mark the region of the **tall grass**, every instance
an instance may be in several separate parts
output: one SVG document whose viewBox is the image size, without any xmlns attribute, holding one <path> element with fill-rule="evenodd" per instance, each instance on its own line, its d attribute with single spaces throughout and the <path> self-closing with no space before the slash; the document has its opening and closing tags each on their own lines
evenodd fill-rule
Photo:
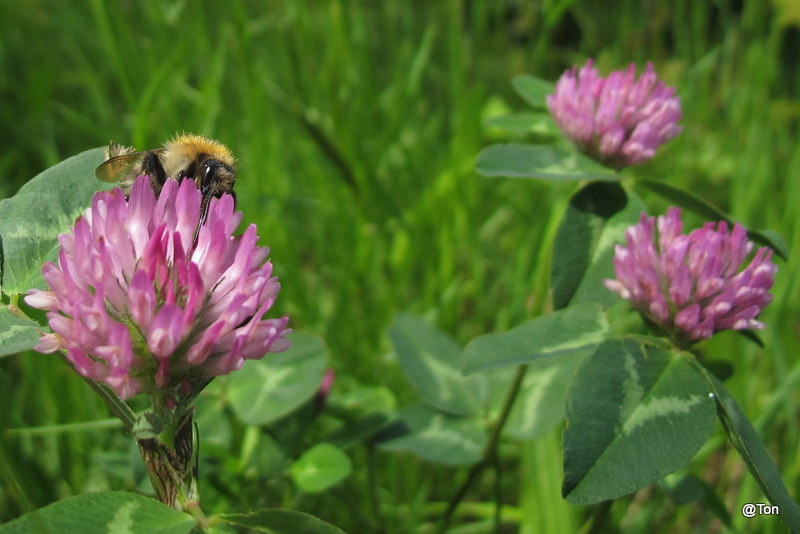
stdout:
<svg viewBox="0 0 800 534">
<path fill-rule="evenodd" d="M 34 0 L 0 3 L 1 121 L 6 142 L 0 150 L 0 195 L 8 196 L 37 172 L 78 151 L 116 141 L 151 149 L 182 129 L 215 137 L 230 146 L 240 159 L 239 204 L 247 221 L 256 222 L 283 284 L 278 312 L 291 314 L 293 327 L 322 334 L 329 346 L 342 389 L 383 383 L 404 399 L 410 393 L 389 351 L 385 329 L 398 309 L 422 314 L 461 341 L 495 329 L 505 329 L 547 308 L 549 243 L 571 188 L 510 180 L 486 180 L 472 172 L 473 157 L 489 139 L 481 124 L 492 102 L 511 108 L 524 107 L 509 87 L 511 75 L 527 72 L 554 79 L 572 63 L 593 55 L 603 70 L 651 60 L 683 99 L 685 132 L 635 175 L 665 179 L 700 193 L 748 225 L 779 231 L 795 252 L 800 242 L 796 205 L 800 199 L 800 151 L 796 150 L 798 121 L 797 23 L 787 3 L 752 1 L 485 1 L 397 2 L 292 0 L 279 3 L 249 1 L 48 3 Z M 762 349 L 729 335 L 705 344 L 706 355 L 731 361 L 738 369 L 731 388 L 758 424 L 795 495 L 800 495 L 797 340 L 800 283 L 794 254 L 780 269 Z M 83 431 L 3 434 L 1 449 L 0 519 L 8 519 L 47 502 L 108 484 L 98 473 L 124 464 L 126 447 L 116 428 Z M 58 360 L 30 353 L 0 360 L 2 429 L 94 421 L 108 417 L 89 390 Z M 564 504 L 558 493 L 560 454 L 555 437 L 509 450 L 509 464 L 522 457 L 523 470 L 507 470 L 504 481 L 508 503 L 521 508 L 522 533 L 576 528 L 591 510 Z M 376 462 L 379 506 L 387 524 L 371 523 L 377 531 L 398 531 L 436 512 L 428 508 L 449 497 L 453 471 L 362 450 L 354 454 L 359 469 Z M 639 495 L 617 502 L 609 513 L 624 525 L 641 525 L 645 517 L 662 532 L 707 527 L 713 516 L 701 505 L 664 509 L 665 497 L 654 489 L 651 503 Z M 732 511 L 741 503 L 764 501 L 737 458 L 719 439 L 699 454 L 696 464 Z M 312 497 L 314 507 L 335 523 L 358 533 L 365 523 L 338 509 L 340 502 L 367 509 L 366 475 L 357 472 L 337 496 Z M 123 472 L 118 480 L 130 485 L 139 479 Z"/>
</svg>

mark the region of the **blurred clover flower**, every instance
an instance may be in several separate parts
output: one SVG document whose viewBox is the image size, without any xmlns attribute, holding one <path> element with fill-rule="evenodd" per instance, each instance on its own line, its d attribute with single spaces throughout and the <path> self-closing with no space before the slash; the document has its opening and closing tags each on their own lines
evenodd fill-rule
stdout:
<svg viewBox="0 0 800 534">
<path fill-rule="evenodd" d="M 50 291 L 31 290 L 25 300 L 31 306 L 45 310 L 53 333 L 43 335 L 36 349 L 41 352 L 63 351 L 78 373 L 90 379 L 108 384 L 123 399 L 141 392 L 162 392 L 165 399 L 174 399 L 174 393 L 189 400 L 213 378 L 240 368 L 246 359 L 259 359 L 267 353 L 287 349 L 288 318 L 264 319 L 263 315 L 271 308 L 280 286 L 267 259 L 269 248 L 256 246 L 256 226 L 251 224 L 241 236 L 231 235 L 241 221 L 241 212 L 234 212 L 234 199 L 228 194 L 212 201 L 206 217 L 194 238 L 200 219 L 201 194 L 193 180 L 167 181 L 157 200 L 147 177 L 138 177 L 127 202 L 119 189 L 95 194 L 91 207 L 76 222 L 71 232 L 58 236 L 61 247 L 57 265 L 49 262 L 41 268 Z"/>
<path fill-rule="evenodd" d="M 604 281 L 606 287 L 626 299 L 648 320 L 659 327 L 681 346 L 711 337 L 717 330 L 762 329 L 765 325 L 755 319 L 772 298 L 768 291 L 772 286 L 777 267 L 771 260 L 772 250 L 762 246 L 745 268 L 740 269 L 754 246 L 747 238 L 745 229 L 736 222 L 731 232 L 724 221 L 716 226 L 711 221 L 687 234 L 682 234 L 681 210 L 672 206 L 663 217 L 647 217 L 643 212 L 639 223 L 628 228 L 626 235 L 627 246 L 616 246 L 614 262 L 617 279 Z"/>
<path fill-rule="evenodd" d="M 557 82 L 554 94 L 547 95 L 547 105 L 556 123 L 580 151 L 605 165 L 618 170 L 628 166 L 639 164 L 653 157 L 657 148 L 680 133 L 682 129 L 676 122 L 682 117 L 680 103 L 673 88 L 666 85 L 656 77 L 651 63 L 646 64 L 645 72 L 636 81 L 634 63 L 626 70 L 612 71 L 607 78 L 600 77 L 590 58 L 580 70 L 574 67 L 566 71 Z"/>
</svg>

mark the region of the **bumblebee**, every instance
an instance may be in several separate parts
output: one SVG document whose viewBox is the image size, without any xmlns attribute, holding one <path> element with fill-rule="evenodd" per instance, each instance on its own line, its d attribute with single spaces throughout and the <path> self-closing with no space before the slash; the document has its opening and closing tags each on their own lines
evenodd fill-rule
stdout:
<svg viewBox="0 0 800 534">
<path fill-rule="evenodd" d="M 175 137 L 166 143 L 164 147 L 152 150 L 140 151 L 111 142 L 106 150 L 106 161 L 97 168 L 95 174 L 98 179 L 105 182 L 118 183 L 127 196 L 136 177 L 140 175 L 148 175 L 153 189 L 157 196 L 168 179 L 180 181 L 189 178 L 195 182 L 202 194 L 201 213 L 201 220 L 204 220 L 211 198 L 218 197 L 225 193 L 235 196 L 233 189 L 236 178 L 235 158 L 227 147 L 218 142 L 201 136 L 184 134 Z"/>
</svg>

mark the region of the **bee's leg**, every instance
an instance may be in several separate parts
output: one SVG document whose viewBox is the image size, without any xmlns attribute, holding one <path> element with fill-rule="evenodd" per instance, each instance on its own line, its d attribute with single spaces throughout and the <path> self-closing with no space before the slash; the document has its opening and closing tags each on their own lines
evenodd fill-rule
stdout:
<svg viewBox="0 0 800 534">
<path fill-rule="evenodd" d="M 223 193 L 214 194 L 214 195 L 203 193 L 201 201 L 200 220 L 198 225 L 195 231 L 193 239 L 193 243 L 196 245 L 200 227 L 200 225 L 204 223 L 208 214 L 208 210 L 210 205 L 211 199 L 215 197 L 220 198 Z M 237 199 L 235 192 L 231 190 L 227 192 L 233 197 L 234 203 L 236 207 Z"/>
<path fill-rule="evenodd" d="M 143 174 L 147 174 L 151 179 L 151 186 L 156 193 L 160 193 L 161 190 L 167 179 L 167 175 L 160 159 L 156 153 L 152 152 L 148 152 L 144 157 L 142 161 L 142 170 Z"/>
</svg>

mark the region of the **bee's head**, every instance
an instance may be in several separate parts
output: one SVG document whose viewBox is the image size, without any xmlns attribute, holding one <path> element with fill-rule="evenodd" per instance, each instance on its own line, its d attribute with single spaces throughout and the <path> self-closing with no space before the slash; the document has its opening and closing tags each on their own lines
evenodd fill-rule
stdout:
<svg viewBox="0 0 800 534">
<path fill-rule="evenodd" d="M 202 161 L 196 170 L 194 177 L 195 181 L 198 185 L 203 196 L 214 196 L 218 197 L 227 192 L 231 194 L 235 181 L 235 169 L 231 166 L 217 159 L 209 158 Z"/>
<path fill-rule="evenodd" d="M 181 181 L 185 178 L 191 178 L 201 191 L 204 197 L 214 196 L 218 197 L 227 192 L 231 192 L 235 181 L 235 159 L 229 149 L 216 141 L 201 136 L 185 134 L 175 137 L 165 145 L 164 164 L 167 176 Z"/>
<path fill-rule="evenodd" d="M 235 182 L 236 172 L 234 167 L 211 156 L 203 154 L 197 159 L 193 161 L 177 172 L 175 177 L 179 182 L 186 178 L 192 179 L 198 187 L 204 197 L 214 196 L 218 197 L 225 193 L 232 193 L 232 189 Z"/>
<path fill-rule="evenodd" d="M 236 196 L 233 190 L 235 179 L 235 167 L 212 157 L 208 157 L 200 160 L 190 175 L 198 186 L 202 194 L 201 211 L 201 220 L 205 220 L 211 199 L 215 197 L 219 198 L 226 193 L 230 194 L 236 202 Z"/>
</svg>

